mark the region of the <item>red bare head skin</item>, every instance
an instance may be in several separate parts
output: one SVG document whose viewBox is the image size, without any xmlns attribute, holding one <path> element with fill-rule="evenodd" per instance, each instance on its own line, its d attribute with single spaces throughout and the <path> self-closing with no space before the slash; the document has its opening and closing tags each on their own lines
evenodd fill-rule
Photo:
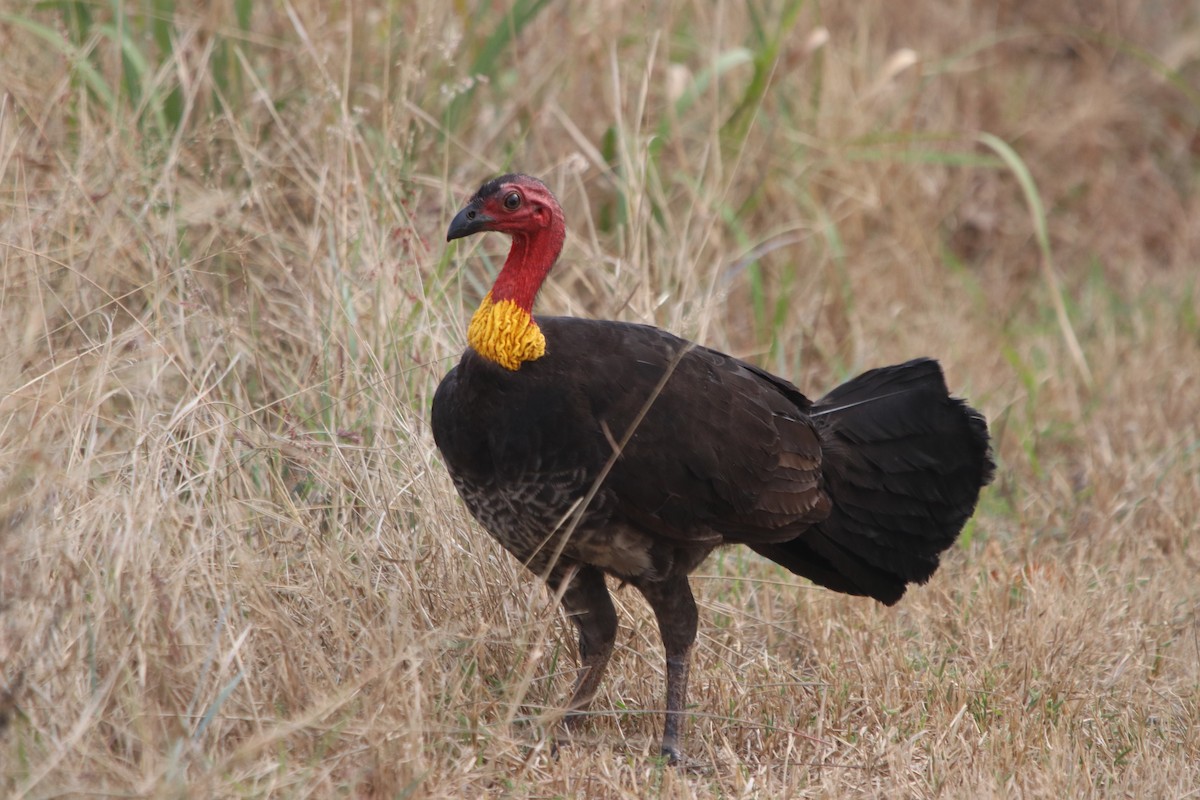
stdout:
<svg viewBox="0 0 1200 800">
<path fill-rule="evenodd" d="M 512 246 L 505 263 L 493 286 L 491 294 L 493 302 L 511 300 L 531 314 L 534 299 L 546 276 L 560 254 L 565 237 L 565 222 L 561 208 L 553 193 L 537 178 L 520 174 L 507 174 L 484 183 L 467 204 L 454 218 L 447 233 L 447 241 L 486 231 L 502 232 L 511 236 Z"/>
</svg>

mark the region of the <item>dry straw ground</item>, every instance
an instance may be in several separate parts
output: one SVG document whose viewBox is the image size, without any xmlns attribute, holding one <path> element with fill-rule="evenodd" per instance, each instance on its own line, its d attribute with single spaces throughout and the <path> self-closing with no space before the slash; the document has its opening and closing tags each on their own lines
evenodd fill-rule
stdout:
<svg viewBox="0 0 1200 800">
<path fill-rule="evenodd" d="M 198 797 L 795 797 L 1195 797 L 1200 783 L 1200 293 L 1200 11 L 1192 0 L 1077 2 L 549 2 L 517 0 L 508 16 L 486 2 L 315 3 L 17 2 L 0 14 L 0 795 Z M 511 167 L 540 174 L 561 194 L 572 229 L 564 261 L 541 300 L 542 310 L 650 321 L 758 361 L 817 393 L 858 370 L 925 353 L 942 358 L 950 380 L 992 419 L 1001 468 L 972 526 L 933 579 L 892 609 L 826 592 L 737 550 L 710 559 L 695 580 L 704 620 L 694 671 L 689 770 L 669 769 L 654 755 L 662 681 L 658 636 L 639 598 L 621 591 L 619 650 L 583 743 L 551 758 L 547 738 L 571 679 L 574 644 L 547 594 L 468 520 L 433 450 L 426 417 L 433 388 L 463 347 L 465 319 L 495 269 L 499 237 L 447 248 L 442 236 L 454 208 L 481 179 Z"/>
</svg>

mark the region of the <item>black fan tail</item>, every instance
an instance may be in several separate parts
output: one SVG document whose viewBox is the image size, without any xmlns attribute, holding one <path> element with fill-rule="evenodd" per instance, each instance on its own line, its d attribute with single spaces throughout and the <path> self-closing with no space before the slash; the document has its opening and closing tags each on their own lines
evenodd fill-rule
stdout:
<svg viewBox="0 0 1200 800">
<path fill-rule="evenodd" d="M 923 583 L 936 571 L 941 553 L 952 545 L 975 509 L 981 488 L 991 480 L 994 470 L 985 418 L 962 400 L 950 396 L 939 364 L 931 359 L 921 359 L 864 373 L 839 387 L 814 404 L 811 413 L 822 435 L 825 462 L 822 476 L 833 506 L 830 516 L 791 542 L 757 546 L 753 549 L 794 572 L 834 590 L 873 598 L 890 605 L 900 599 L 908 583 Z"/>
</svg>

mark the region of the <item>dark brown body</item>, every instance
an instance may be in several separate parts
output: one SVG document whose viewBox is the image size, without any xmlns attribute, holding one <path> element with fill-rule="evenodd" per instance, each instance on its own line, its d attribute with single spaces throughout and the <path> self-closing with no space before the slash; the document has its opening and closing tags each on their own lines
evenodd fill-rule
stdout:
<svg viewBox="0 0 1200 800">
<path fill-rule="evenodd" d="M 611 574 L 639 589 L 656 612 L 668 659 L 667 726 L 662 750 L 675 758 L 690 653 L 698 618 L 686 577 L 717 545 L 742 543 L 802 576 L 835 590 L 895 603 L 909 583 L 927 580 L 973 510 L 992 472 L 986 424 L 979 414 L 948 394 L 938 363 L 924 359 L 863 374 L 813 404 L 790 383 L 743 362 L 646 326 L 565 318 L 537 318 L 547 340 L 547 355 L 510 372 L 469 350 L 439 386 L 433 405 L 433 433 L 463 500 L 490 534 L 556 589 L 564 586 L 564 605 L 580 631 L 582 672 L 570 707 L 581 710 L 592 699 L 614 643 L 617 619 L 602 575 Z"/>
</svg>

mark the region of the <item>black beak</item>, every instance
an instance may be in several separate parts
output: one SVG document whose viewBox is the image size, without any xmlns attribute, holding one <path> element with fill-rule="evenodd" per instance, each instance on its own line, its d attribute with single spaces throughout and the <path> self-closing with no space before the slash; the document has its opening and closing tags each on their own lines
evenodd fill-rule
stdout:
<svg viewBox="0 0 1200 800">
<path fill-rule="evenodd" d="M 475 203 L 470 203 L 455 215 L 447 232 L 447 241 L 465 237 L 488 229 L 488 224 L 494 222 L 493 218 L 478 210 Z"/>
</svg>

